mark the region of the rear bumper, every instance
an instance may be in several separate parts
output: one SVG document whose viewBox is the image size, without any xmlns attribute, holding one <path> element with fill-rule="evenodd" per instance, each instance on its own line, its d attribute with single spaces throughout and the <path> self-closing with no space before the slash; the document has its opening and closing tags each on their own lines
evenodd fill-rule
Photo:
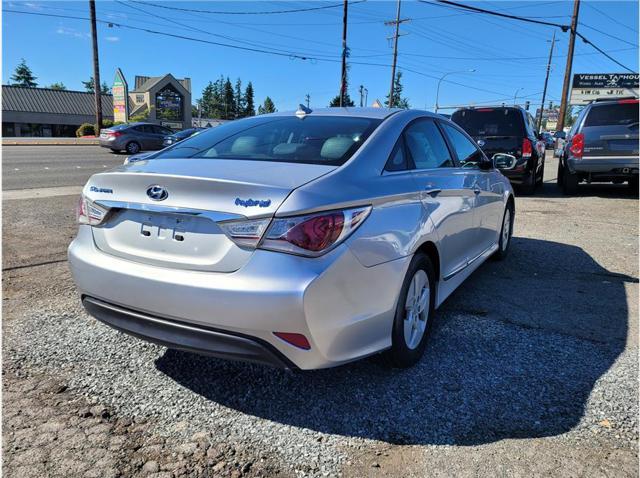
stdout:
<svg viewBox="0 0 640 478">
<path fill-rule="evenodd" d="M 113 149 L 124 149 L 125 145 L 121 139 L 122 138 L 114 137 L 111 139 L 102 139 L 102 137 L 99 141 L 99 144 L 101 147 Z"/>
<path fill-rule="evenodd" d="M 107 303 L 91 297 L 83 296 L 82 302 L 87 312 L 100 321 L 118 330 L 145 340 L 171 348 L 189 351 L 225 359 L 237 360 L 265 364 L 280 368 L 292 369 L 297 367 L 268 343 L 252 338 L 183 323 L 157 317 Z"/>
<path fill-rule="evenodd" d="M 307 258 L 257 249 L 239 271 L 224 273 L 174 269 L 140 263 L 107 254 L 95 247 L 90 226 L 80 226 L 78 236 L 69 247 L 69 262 L 72 273 L 81 295 L 145 316 L 188 325 L 199 331 L 207 330 L 248 338 L 260 344 L 268 344 L 301 370 L 332 367 L 376 353 L 391 346 L 391 331 L 397 299 L 411 257 L 407 256 L 371 267 L 362 266 L 346 243 L 319 258 Z M 289 344 L 275 336 L 274 332 L 300 333 L 306 336 L 311 345 L 311 350 L 304 350 Z M 163 340 L 164 335 L 148 340 L 164 341 L 166 345 L 193 349 L 182 341 Z M 135 335 L 146 336 L 129 330 L 133 327 L 119 324 L 118 328 Z M 243 353 L 226 357 L 244 360 Z M 203 353 L 218 353 L 214 347 Z"/>
<path fill-rule="evenodd" d="M 604 175 L 614 177 L 626 177 L 638 174 L 639 164 L 639 158 L 637 157 L 584 157 L 580 159 L 569 157 L 566 162 L 570 172 L 575 173 L 589 173 L 593 175 Z"/>
</svg>

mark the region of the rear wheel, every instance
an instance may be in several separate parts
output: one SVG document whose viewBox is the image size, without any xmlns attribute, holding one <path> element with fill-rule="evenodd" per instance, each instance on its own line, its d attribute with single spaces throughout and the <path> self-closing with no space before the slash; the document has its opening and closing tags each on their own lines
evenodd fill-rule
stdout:
<svg viewBox="0 0 640 478">
<path fill-rule="evenodd" d="M 545 163 L 543 160 L 540 170 L 540 175 L 537 181 L 537 185 L 539 186 L 543 186 L 544 180 L 544 173 Z"/>
<path fill-rule="evenodd" d="M 631 191 L 636 193 L 636 195 L 639 191 L 639 179 L 638 175 L 636 175 L 630 179 L 628 183 L 628 186 Z"/>
<path fill-rule="evenodd" d="M 577 193 L 578 185 L 579 180 L 577 174 L 571 174 L 568 169 L 564 168 L 563 169 L 562 184 L 562 188 L 563 194 L 568 195 L 575 194 Z"/>
<path fill-rule="evenodd" d="M 513 231 L 514 208 L 512 204 L 508 203 L 503 216 L 502 226 L 499 239 L 498 250 L 494 253 L 493 258 L 497 260 L 501 260 L 505 258 L 508 253 Z"/>
<path fill-rule="evenodd" d="M 424 353 L 433 320 L 435 301 L 435 274 L 431 261 L 427 255 L 418 252 L 412 260 L 403 283 L 398 302 L 392 330 L 392 347 L 387 353 L 387 357 L 392 366 L 400 368 L 409 368 L 418 362 Z"/>
<path fill-rule="evenodd" d="M 125 148 L 127 153 L 130 154 L 136 154 L 140 151 L 141 147 L 140 147 L 139 143 L 135 142 L 136 141 L 132 141 L 128 143 L 127 143 Z"/>
<path fill-rule="evenodd" d="M 521 194 L 530 195 L 534 194 L 537 183 L 536 172 L 536 168 L 535 166 L 520 187 Z"/>
<path fill-rule="evenodd" d="M 563 182 L 564 172 L 564 168 L 562 164 L 562 160 L 560 159 L 558 163 L 558 167 L 556 183 L 559 188 L 562 188 Z"/>
</svg>

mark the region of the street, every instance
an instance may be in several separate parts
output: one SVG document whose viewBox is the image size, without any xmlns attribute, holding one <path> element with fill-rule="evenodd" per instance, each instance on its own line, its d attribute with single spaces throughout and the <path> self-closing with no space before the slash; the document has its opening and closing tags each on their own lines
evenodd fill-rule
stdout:
<svg viewBox="0 0 640 478">
<path fill-rule="evenodd" d="M 95 321 L 83 311 L 65 259 L 76 228 L 74 210 L 78 195 L 59 188 L 80 188 L 91 174 L 119 165 L 126 158 L 93 146 L 14 146 L 3 148 L 3 189 L 12 195 L 3 197 L 3 286 L 4 290 L 3 431 L 4 472 L 9 476 L 209 476 L 285 476 L 637 476 L 638 404 L 638 198 L 623 185 L 582 185 L 577 196 L 563 197 L 554 183 L 558 164 L 548 151 L 544 188 L 533 196 L 517 196 L 513 245 L 505 262 L 486 262 L 438 310 L 433 337 L 421 362 L 410 370 L 389 370 L 378 356 L 334 369 L 293 373 L 173 351 L 121 334 Z M 45 196 L 37 197 L 36 189 L 51 188 Z"/>
</svg>

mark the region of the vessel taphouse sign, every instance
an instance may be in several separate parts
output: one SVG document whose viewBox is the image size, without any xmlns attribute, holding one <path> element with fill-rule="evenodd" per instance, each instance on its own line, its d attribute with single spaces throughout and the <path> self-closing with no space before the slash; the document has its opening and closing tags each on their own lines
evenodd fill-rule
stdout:
<svg viewBox="0 0 640 478">
<path fill-rule="evenodd" d="M 590 73 L 588 74 L 574 74 L 571 92 L 570 104 L 575 105 L 580 105 L 587 104 L 594 100 L 608 98 L 613 99 L 632 96 L 638 97 L 639 85 L 639 74 L 617 73 L 596 74 Z"/>
</svg>

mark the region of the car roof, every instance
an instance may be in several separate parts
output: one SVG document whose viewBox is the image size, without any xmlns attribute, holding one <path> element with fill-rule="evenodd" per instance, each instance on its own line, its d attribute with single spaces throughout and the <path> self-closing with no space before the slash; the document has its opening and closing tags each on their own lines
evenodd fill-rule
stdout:
<svg viewBox="0 0 640 478">
<path fill-rule="evenodd" d="M 467 106 L 459 108 L 455 111 L 470 110 L 474 110 L 495 109 L 515 109 L 521 111 L 525 111 L 524 108 L 518 105 L 484 105 L 480 106 Z"/>
<path fill-rule="evenodd" d="M 401 112 L 406 110 L 395 108 L 385 108 L 363 107 L 333 107 L 329 108 L 310 108 L 310 112 L 306 113 L 306 116 L 328 116 L 351 117 L 355 117 L 377 119 L 384 119 L 394 114 Z M 297 111 L 286 111 L 268 114 L 270 116 L 294 116 Z"/>
</svg>

